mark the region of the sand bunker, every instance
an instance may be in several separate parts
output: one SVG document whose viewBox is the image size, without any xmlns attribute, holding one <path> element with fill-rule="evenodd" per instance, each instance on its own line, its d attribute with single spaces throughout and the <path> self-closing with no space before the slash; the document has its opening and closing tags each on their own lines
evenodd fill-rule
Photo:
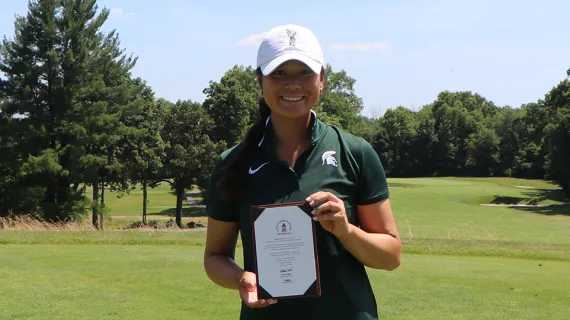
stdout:
<svg viewBox="0 0 570 320">
<path fill-rule="evenodd" d="M 527 189 L 536 189 L 535 187 L 527 186 L 515 186 L 516 188 Z"/>
</svg>

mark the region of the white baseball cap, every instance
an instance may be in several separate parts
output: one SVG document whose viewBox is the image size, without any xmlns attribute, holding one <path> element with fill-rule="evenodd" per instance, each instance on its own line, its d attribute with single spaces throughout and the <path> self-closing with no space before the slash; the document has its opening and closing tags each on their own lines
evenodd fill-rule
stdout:
<svg viewBox="0 0 570 320">
<path fill-rule="evenodd" d="M 321 46 L 317 38 L 313 32 L 304 27 L 296 25 L 289 24 L 275 27 L 266 32 L 260 45 L 258 50 L 257 61 L 257 67 L 260 68 L 263 75 L 269 75 L 280 65 L 290 60 L 297 60 L 304 63 L 316 73 L 320 74 L 324 63 L 324 59 Z"/>
</svg>

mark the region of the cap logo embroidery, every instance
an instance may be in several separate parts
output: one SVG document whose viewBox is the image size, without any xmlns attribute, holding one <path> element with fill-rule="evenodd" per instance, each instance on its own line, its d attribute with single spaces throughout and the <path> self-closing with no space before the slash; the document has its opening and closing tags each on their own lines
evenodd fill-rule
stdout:
<svg viewBox="0 0 570 320">
<path fill-rule="evenodd" d="M 296 38 L 297 32 L 291 29 L 287 29 L 287 34 L 289 41 L 289 45 L 291 46 L 295 46 L 296 44 Z"/>
<path fill-rule="evenodd" d="M 336 153 L 336 151 L 327 151 L 323 153 L 322 158 L 323 163 L 321 164 L 323 165 L 327 164 L 328 165 L 336 167 L 338 166 L 337 161 L 334 157 L 334 156 Z"/>
</svg>

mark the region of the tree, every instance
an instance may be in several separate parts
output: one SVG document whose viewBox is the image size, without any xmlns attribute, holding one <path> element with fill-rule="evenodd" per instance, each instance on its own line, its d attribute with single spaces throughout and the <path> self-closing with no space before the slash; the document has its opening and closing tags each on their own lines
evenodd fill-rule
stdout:
<svg viewBox="0 0 570 320">
<path fill-rule="evenodd" d="M 166 155 L 166 145 L 161 135 L 161 131 L 164 126 L 166 111 L 169 105 L 168 101 L 161 99 L 157 102 L 151 89 L 142 79 L 138 78 L 134 80 L 135 85 L 141 88 L 137 102 L 139 109 L 137 112 L 127 114 L 123 120 L 127 126 L 139 129 L 126 134 L 118 144 L 122 147 L 122 161 L 126 166 L 125 174 L 128 175 L 128 181 L 134 186 L 124 185 L 117 189 L 120 191 L 129 191 L 135 186 L 140 184 L 143 194 L 143 201 L 142 222 L 146 223 L 148 196 L 148 187 L 154 188 L 164 179 L 163 174 L 164 163 Z"/>
<path fill-rule="evenodd" d="M 466 143 L 467 153 L 466 161 L 465 165 L 475 176 L 495 176 L 498 169 L 500 157 L 499 138 L 493 128 L 491 128 L 487 125 L 483 124 L 479 124 L 476 131 L 468 136 Z"/>
<path fill-rule="evenodd" d="M 356 119 L 353 127 L 350 131 L 353 135 L 359 136 L 363 138 L 372 145 L 375 145 L 378 134 L 378 125 L 379 119 L 371 118 L 362 115 L 358 115 Z"/>
<path fill-rule="evenodd" d="M 5 216 L 12 211 L 20 212 L 26 207 L 23 203 L 26 196 L 20 193 L 21 189 L 18 185 L 18 173 L 20 160 L 15 150 L 20 137 L 16 135 L 12 134 L 13 123 L 18 121 L 18 120 L 8 116 L 6 112 L 3 112 L 7 106 L 7 101 L 0 95 L 0 200 L 0 217 Z M 3 80 L 0 77 L 0 86 Z M 35 202 L 32 201 L 32 208 Z M 33 211 L 28 208 L 28 211 Z"/>
<path fill-rule="evenodd" d="M 519 177 L 541 179 L 545 177 L 545 166 L 544 162 L 547 152 L 544 146 L 543 138 L 544 134 L 544 129 L 549 121 L 548 111 L 542 106 L 543 102 L 539 100 L 537 103 L 532 103 L 524 104 L 521 108 L 522 113 L 521 118 L 523 129 L 520 136 L 520 147 L 516 154 L 513 164 L 513 171 L 515 176 Z"/>
<path fill-rule="evenodd" d="M 208 178 L 220 153 L 226 148 L 225 142 L 215 142 L 210 139 L 211 132 L 210 128 L 214 126 L 213 121 L 199 103 L 188 101 L 180 101 L 169 107 L 164 127 L 162 131 L 162 137 L 167 144 L 165 166 L 169 180 L 164 181 L 170 184 L 176 195 L 176 224 L 182 228 L 182 206 L 186 190 L 196 185 L 204 189 Z"/>
<path fill-rule="evenodd" d="M 570 81 L 564 80 L 556 87 L 551 90 L 545 97 L 545 107 L 548 108 L 552 116 L 551 121 L 545 128 L 545 145 L 548 152 L 545 165 L 548 177 L 555 179 L 569 198 L 570 196 L 570 101 Z"/>
<path fill-rule="evenodd" d="M 0 86 L 4 100 L 2 111 L 6 117 L 22 116 L 16 121 L 11 121 L 10 132 L 14 154 L 18 162 L 19 171 L 17 180 L 20 187 L 28 186 L 35 191 L 30 196 L 41 193 L 30 210 L 39 212 L 47 220 L 82 219 L 88 211 L 87 199 L 79 187 L 85 183 L 93 185 L 93 224 L 98 226 L 99 194 L 99 183 L 122 167 L 117 160 L 115 144 L 126 129 L 120 120 L 136 92 L 129 82 L 130 71 L 137 59 L 125 56 L 119 46 L 118 36 L 114 31 L 104 34 L 101 29 L 109 14 L 109 10 L 104 9 L 98 14 L 96 0 L 40 0 L 29 2 L 27 17 L 16 17 L 14 40 L 4 40 L 0 49 L 0 70 L 7 76 Z"/>
<path fill-rule="evenodd" d="M 416 170 L 419 176 L 429 176 L 434 175 L 437 170 L 437 162 L 434 158 L 434 151 L 439 142 L 437 134 L 435 130 L 435 120 L 430 106 L 423 106 L 417 113 L 417 136 L 415 137 L 413 151 L 413 156 L 416 163 Z"/>
<path fill-rule="evenodd" d="M 219 83 L 211 81 L 208 87 L 202 91 L 206 96 L 203 107 L 206 111 L 213 121 L 213 127 L 211 135 L 212 140 L 218 142 L 223 141 L 229 146 L 235 145 L 244 137 L 249 126 L 257 120 L 258 114 L 258 103 L 261 93 L 256 78 L 255 70 L 251 66 L 245 67 L 236 65 L 224 74 Z"/>
<path fill-rule="evenodd" d="M 551 125 L 547 130 L 547 137 L 550 151 L 547 164 L 550 176 L 556 180 L 568 198 L 570 198 L 570 166 L 568 165 L 570 162 L 570 112 L 563 116 L 563 117 L 558 124 Z"/>
<path fill-rule="evenodd" d="M 379 131 L 377 141 L 382 146 L 376 149 L 382 157 L 383 163 L 386 167 L 387 174 L 400 177 L 407 176 L 412 176 L 416 174 L 417 164 L 413 153 L 414 141 L 417 136 L 417 131 L 418 127 L 415 112 L 400 106 L 395 109 L 388 109 L 379 122 Z"/>
<path fill-rule="evenodd" d="M 468 92 L 459 92 L 453 93 L 445 91 L 438 95 L 437 99 L 430 107 L 432 111 L 434 119 L 434 128 L 437 135 L 438 143 L 434 149 L 434 160 L 438 163 L 437 173 L 440 175 L 465 175 L 464 171 L 467 155 L 467 140 L 470 134 L 475 133 L 477 129 L 477 123 L 482 121 L 487 118 L 493 117 L 497 110 L 496 106 L 479 95 Z"/>
<path fill-rule="evenodd" d="M 343 129 L 350 131 L 355 130 L 360 122 L 358 116 L 363 108 L 363 103 L 362 99 L 356 95 L 354 87 L 356 82 L 355 79 L 347 75 L 346 71 L 343 70 L 335 72 L 330 64 L 327 64 L 325 68 L 326 80 L 325 85 L 315 109 L 321 119 L 326 123 L 336 125 Z"/>
<path fill-rule="evenodd" d="M 444 103 L 440 106 L 436 104 L 433 108 L 435 123 L 435 129 L 438 139 L 438 143 L 435 147 L 434 154 L 434 159 L 438 165 L 437 170 L 437 175 L 460 175 L 463 170 L 465 162 L 465 143 L 468 135 L 474 132 L 475 123 L 470 117 L 468 111 L 462 108 L 461 104 L 450 104 Z"/>
<path fill-rule="evenodd" d="M 515 161 L 518 153 L 522 146 L 521 145 L 525 128 L 522 119 L 523 112 L 520 108 L 515 109 L 508 106 L 505 106 L 499 110 L 493 120 L 493 127 L 499 139 L 499 164 L 497 175 L 512 177 L 515 176 Z"/>
<path fill-rule="evenodd" d="M 536 102 L 523 105 L 521 109 L 523 114 L 521 120 L 524 128 L 521 137 L 521 147 L 515 158 L 515 162 L 514 169 L 519 177 L 542 179 L 546 178 L 548 174 L 548 164 L 546 163 L 549 153 L 549 147 L 546 139 L 547 135 L 546 129 L 549 125 L 558 123 L 562 118 L 561 110 L 566 109 L 565 84 L 569 81 L 564 81 L 554 88 L 541 99 Z"/>
</svg>

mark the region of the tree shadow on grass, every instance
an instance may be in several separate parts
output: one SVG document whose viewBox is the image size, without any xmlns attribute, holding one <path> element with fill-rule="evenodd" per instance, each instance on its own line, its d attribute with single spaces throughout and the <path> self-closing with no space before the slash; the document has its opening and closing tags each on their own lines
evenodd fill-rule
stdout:
<svg viewBox="0 0 570 320">
<path fill-rule="evenodd" d="M 563 189 L 533 189 L 535 190 L 525 192 L 524 194 L 531 198 L 535 198 L 540 200 L 538 201 L 550 200 L 558 202 L 565 202 L 570 200 L 567 197 L 562 190 Z"/>
<path fill-rule="evenodd" d="M 569 200 L 562 190 L 563 189 L 531 189 L 523 193 L 524 197 L 507 197 L 495 196 L 494 203 L 513 204 L 519 204 L 538 205 L 534 207 L 528 206 L 530 207 L 512 207 L 513 209 L 522 211 L 535 213 L 550 216 L 561 215 L 566 216 L 570 216 L 570 204 Z M 552 204 L 539 206 L 539 204 L 544 201 L 548 201 L 559 202 Z"/>
<path fill-rule="evenodd" d="M 183 195 L 187 198 L 196 197 L 201 197 L 202 195 L 202 191 L 198 189 L 194 189 L 190 191 L 188 191 Z M 170 189 L 168 192 L 169 195 L 175 196 L 177 195 L 175 189 Z"/>
<path fill-rule="evenodd" d="M 530 189 L 530 190 L 523 192 L 523 197 L 501 196 L 495 195 L 491 203 L 495 204 L 512 205 L 512 209 L 529 212 L 550 216 L 561 215 L 566 216 L 570 216 L 570 201 L 561 189 Z M 552 204 L 541 205 L 544 201 L 557 202 Z"/>
<path fill-rule="evenodd" d="M 523 203 L 523 201 L 526 205 L 527 201 L 532 201 L 533 199 L 526 198 L 520 197 L 503 196 L 499 196 L 495 195 L 493 200 L 490 202 L 493 204 L 505 204 L 510 205 Z"/>
<path fill-rule="evenodd" d="M 207 216 L 205 207 L 183 207 L 182 210 L 182 217 L 205 217 Z M 160 215 L 174 217 L 176 216 L 176 208 L 170 208 L 160 212 L 149 214 L 149 216 L 156 215 Z"/>
<path fill-rule="evenodd" d="M 557 204 L 549 205 L 541 207 L 514 207 L 513 209 L 529 212 L 550 216 L 562 215 L 563 216 L 570 216 L 570 202 L 565 204 Z"/>
<path fill-rule="evenodd" d="M 515 204 L 533 205 L 537 205 L 544 201 L 551 201 L 564 203 L 569 200 L 566 196 L 561 189 L 534 189 L 524 192 L 523 193 L 523 197 L 501 196 L 495 195 L 491 203 L 496 204 L 517 205 Z"/>
</svg>

